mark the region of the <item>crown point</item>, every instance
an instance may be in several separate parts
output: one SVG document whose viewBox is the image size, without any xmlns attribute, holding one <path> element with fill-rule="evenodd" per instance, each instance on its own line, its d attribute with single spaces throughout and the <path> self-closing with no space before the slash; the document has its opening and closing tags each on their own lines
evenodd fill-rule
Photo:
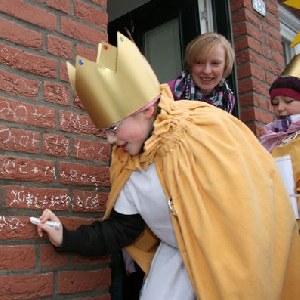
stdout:
<svg viewBox="0 0 300 300">
<path fill-rule="evenodd" d="M 84 63 L 82 59 L 79 59 L 78 61 L 79 65 L 83 65 Z"/>
<path fill-rule="evenodd" d="M 120 36 L 120 41 L 123 42 L 124 38 L 123 40 L 123 36 Z"/>
</svg>

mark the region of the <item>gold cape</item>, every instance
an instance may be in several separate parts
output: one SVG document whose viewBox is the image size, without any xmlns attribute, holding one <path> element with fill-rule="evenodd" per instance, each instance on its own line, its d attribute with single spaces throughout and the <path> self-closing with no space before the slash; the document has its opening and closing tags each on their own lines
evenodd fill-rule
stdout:
<svg viewBox="0 0 300 300">
<path fill-rule="evenodd" d="M 146 169 L 150 163 L 154 162 L 165 194 L 172 200 L 172 220 L 181 255 L 198 299 L 210 300 L 221 299 L 232 300 L 236 299 L 263 300 L 285 299 L 289 300 L 300 299 L 300 243 L 297 226 L 290 202 L 272 157 L 260 144 L 252 132 L 240 121 L 222 110 L 202 102 L 190 101 L 174 101 L 167 85 L 161 85 L 160 111 L 154 124 L 154 131 L 145 144 L 145 151 L 141 154 L 133 157 L 117 148 L 113 148 L 111 175 L 112 187 L 105 216 L 108 217 L 121 189 L 133 170 Z M 142 268 L 147 272 L 159 241 L 147 228 L 137 241 L 126 249 Z"/>
</svg>

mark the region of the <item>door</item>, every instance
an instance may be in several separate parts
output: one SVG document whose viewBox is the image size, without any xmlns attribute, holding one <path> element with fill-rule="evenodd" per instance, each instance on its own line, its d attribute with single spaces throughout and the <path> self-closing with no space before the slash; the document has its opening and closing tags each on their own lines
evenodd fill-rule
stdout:
<svg viewBox="0 0 300 300">
<path fill-rule="evenodd" d="M 132 6 L 129 11 L 123 8 L 123 0 L 110 0 L 110 3 L 114 3 L 115 7 L 122 8 L 122 16 L 115 19 L 108 24 L 108 37 L 111 44 L 116 45 L 116 32 L 119 31 L 125 35 L 132 38 L 147 58 L 161 83 L 166 82 L 177 77 L 180 72 L 184 68 L 183 63 L 185 47 L 193 38 L 207 30 L 214 31 L 224 35 L 229 41 L 233 42 L 232 37 L 230 6 L 230 0 L 154 0 L 150 1 L 140 0 L 132 0 L 125 2 L 128 7 Z M 235 116 L 239 116 L 238 97 L 235 67 L 228 79 L 235 95 L 237 103 L 233 112 Z M 201 30 L 201 25 L 206 20 L 213 25 L 210 27 L 206 27 Z M 199 8 L 204 9 L 199 16 Z M 210 20 L 210 10 L 212 10 L 212 20 Z"/>
<path fill-rule="evenodd" d="M 129 12 L 117 19 L 109 23 L 108 32 L 109 42 L 114 45 L 116 44 L 116 32 L 119 31 L 125 35 L 132 38 L 147 58 L 161 83 L 174 79 L 181 71 L 183 67 L 184 50 L 189 41 L 201 33 L 198 11 L 198 0 L 153 0 Z"/>
</svg>

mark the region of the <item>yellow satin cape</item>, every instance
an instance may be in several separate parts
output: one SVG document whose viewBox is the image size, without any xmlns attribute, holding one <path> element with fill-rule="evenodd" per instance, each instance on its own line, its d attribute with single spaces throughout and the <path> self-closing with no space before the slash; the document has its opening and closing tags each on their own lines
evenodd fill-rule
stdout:
<svg viewBox="0 0 300 300">
<path fill-rule="evenodd" d="M 131 156 L 117 148 L 113 148 L 111 175 L 112 187 L 108 202 L 105 217 L 108 217 L 121 189 L 133 170 L 146 169 L 150 163 L 154 162 L 165 194 L 172 200 L 173 208 L 172 220 L 181 255 L 198 299 L 209 300 L 225 299 L 271 300 L 280 299 L 295 300 L 300 298 L 300 243 L 297 226 L 290 202 L 271 155 L 263 148 L 250 130 L 240 121 L 222 110 L 202 102 L 190 101 L 174 101 L 167 85 L 161 85 L 160 112 L 155 121 L 153 135 L 145 142 L 145 150 L 141 155 Z M 142 268 L 147 272 L 159 241 L 148 227 L 138 240 L 126 249 Z"/>
</svg>

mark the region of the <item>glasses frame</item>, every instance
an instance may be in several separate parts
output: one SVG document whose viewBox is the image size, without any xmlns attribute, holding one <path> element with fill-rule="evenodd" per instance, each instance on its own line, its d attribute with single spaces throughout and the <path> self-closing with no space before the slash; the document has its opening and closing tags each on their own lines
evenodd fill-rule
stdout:
<svg viewBox="0 0 300 300">
<path fill-rule="evenodd" d="M 123 121 L 124 120 L 121 120 L 119 121 L 115 124 L 109 127 L 103 129 L 102 131 L 105 135 L 106 134 L 114 136 L 116 135 L 116 132 L 118 128 Z"/>
</svg>

